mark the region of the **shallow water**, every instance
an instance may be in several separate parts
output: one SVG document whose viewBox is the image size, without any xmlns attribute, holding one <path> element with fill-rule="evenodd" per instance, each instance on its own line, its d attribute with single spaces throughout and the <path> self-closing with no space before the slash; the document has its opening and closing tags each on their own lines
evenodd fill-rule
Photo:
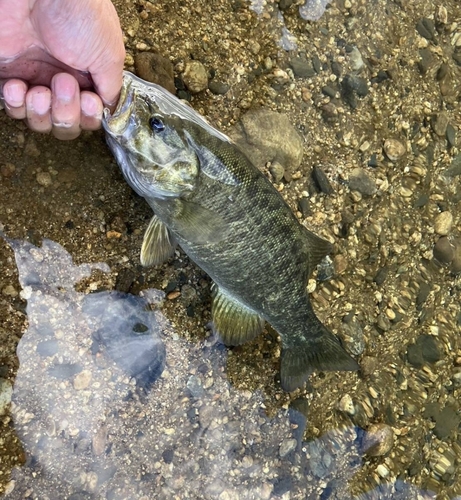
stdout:
<svg viewBox="0 0 461 500">
<path fill-rule="evenodd" d="M 456 56 L 461 45 L 461 7 L 458 1 L 332 1 L 317 22 L 306 22 L 298 13 L 303 1 L 282 10 L 282 3 L 252 2 L 258 13 L 246 2 L 151 2 L 115 1 L 126 35 L 127 69 L 132 70 L 134 54 L 152 49 L 172 58 L 178 75 L 185 60 L 198 59 L 231 89 L 223 96 L 205 91 L 192 97 L 192 105 L 223 131 L 253 107 L 263 106 L 287 114 L 304 141 L 304 160 L 296 170 L 275 183 L 304 225 L 336 242 L 333 257 L 337 273 L 330 281 L 310 283 L 313 306 L 324 322 L 340 335 L 363 368 L 359 374 L 314 374 L 307 388 L 289 396 L 281 391 L 277 380 L 279 353 L 277 338 L 270 330 L 249 345 L 226 350 L 209 335 L 209 280 L 182 253 L 154 270 L 139 267 L 139 249 L 151 212 L 124 182 L 105 146 L 102 134 L 86 134 L 69 144 L 41 137 L 0 114 L 0 229 L 16 243 L 0 242 L 0 391 L 7 397 L 14 381 L 13 407 L 0 416 L 0 491 L 6 487 L 10 498 L 287 498 L 411 498 L 459 499 L 461 362 L 459 303 L 461 286 L 451 261 L 441 266 L 432 252 L 447 226 L 449 240 L 458 244 L 460 233 L 459 143 L 461 76 Z M 367 433 L 381 423 L 394 434 L 391 449 L 382 455 L 366 453 Z M 136 372 L 132 354 L 144 345 L 155 369 Z M 352 76 L 364 78 L 369 92 L 363 96 L 344 90 L 343 81 Z M 320 192 L 311 175 L 313 165 L 323 170 L 333 192 Z M 404 156 L 391 161 L 382 147 L 391 138 L 404 146 Z M 308 76 L 293 75 L 292 59 L 299 56 L 308 65 Z M 456 134 L 453 140 L 442 127 L 446 118 Z M 447 212 L 453 217 L 449 226 L 438 216 Z M 437 27 L 427 33 L 427 19 Z"/>
</svg>

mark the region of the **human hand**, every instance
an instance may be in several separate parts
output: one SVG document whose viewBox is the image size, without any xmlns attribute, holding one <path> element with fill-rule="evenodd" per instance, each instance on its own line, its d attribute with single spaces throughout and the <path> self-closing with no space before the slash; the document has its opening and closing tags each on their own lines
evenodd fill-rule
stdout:
<svg viewBox="0 0 461 500">
<path fill-rule="evenodd" d="M 3 97 L 6 112 L 11 118 L 25 119 L 32 130 L 40 132 L 52 132 L 58 139 L 73 139 L 80 134 L 81 129 L 92 130 L 100 128 L 103 106 L 113 107 L 117 101 L 122 82 L 122 75 L 125 53 L 122 34 L 117 14 L 110 0 L 17 0 L 13 3 L 7 0 L 0 0 L 0 93 Z"/>
</svg>

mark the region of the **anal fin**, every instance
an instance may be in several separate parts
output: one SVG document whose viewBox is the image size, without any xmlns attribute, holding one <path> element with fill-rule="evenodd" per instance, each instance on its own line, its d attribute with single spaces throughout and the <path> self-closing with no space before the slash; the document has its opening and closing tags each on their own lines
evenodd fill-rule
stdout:
<svg viewBox="0 0 461 500">
<path fill-rule="evenodd" d="M 140 259 L 142 265 L 146 267 L 163 263 L 173 255 L 175 247 L 176 246 L 173 238 L 166 225 L 154 214 L 145 233 L 142 245 Z"/>
<path fill-rule="evenodd" d="M 223 343 L 227 345 L 239 345 L 251 340 L 261 333 L 264 328 L 265 321 L 260 316 L 250 309 L 236 301 L 224 293 L 215 285 L 213 285 L 212 294 L 213 292 L 212 317 L 215 331 Z"/>
</svg>

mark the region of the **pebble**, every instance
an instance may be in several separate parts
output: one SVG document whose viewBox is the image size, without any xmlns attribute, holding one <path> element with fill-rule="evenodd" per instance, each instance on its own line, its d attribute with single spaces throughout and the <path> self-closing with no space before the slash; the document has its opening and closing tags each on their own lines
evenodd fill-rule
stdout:
<svg viewBox="0 0 461 500">
<path fill-rule="evenodd" d="M 8 296 L 12 297 L 16 297 L 18 294 L 18 292 L 13 285 L 6 285 L 2 290 L 2 294 Z"/>
<path fill-rule="evenodd" d="M 314 166 L 312 172 L 312 176 L 315 183 L 319 190 L 323 193 L 329 195 L 334 193 L 334 190 L 328 178 L 322 169 L 318 166 Z"/>
<path fill-rule="evenodd" d="M 386 455 L 392 448 L 394 441 L 394 434 L 392 429 L 389 425 L 382 423 L 375 424 L 371 424 L 368 429 L 362 441 L 362 451 L 371 457 L 376 457 Z"/>
<path fill-rule="evenodd" d="M 338 407 L 340 411 L 347 414 L 351 416 L 355 415 L 356 411 L 352 398 L 349 394 L 345 394 L 341 399 L 339 403 Z"/>
<path fill-rule="evenodd" d="M 454 256 L 450 269 L 452 273 L 457 274 L 461 272 L 461 240 L 460 238 L 456 238 L 453 242 L 454 248 Z"/>
<path fill-rule="evenodd" d="M 432 335 L 422 334 L 417 339 L 415 343 L 408 346 L 407 355 L 408 362 L 413 366 L 420 369 L 425 363 L 434 363 L 438 361 L 442 358 L 443 354 L 440 349 L 437 340 Z"/>
<path fill-rule="evenodd" d="M 456 146 L 456 129 L 449 122 L 446 129 L 446 136 L 449 148 L 450 147 L 451 148 Z"/>
<path fill-rule="evenodd" d="M 184 72 L 182 76 L 184 83 L 189 91 L 194 94 L 200 92 L 204 90 L 208 87 L 208 75 L 206 70 L 203 64 L 199 61 L 194 60 L 186 62 Z"/>
<path fill-rule="evenodd" d="M 423 414 L 425 418 L 430 418 L 435 421 L 435 426 L 433 430 L 434 434 L 440 439 L 445 439 L 457 428 L 461 420 L 461 418 L 456 410 L 457 409 L 450 405 L 445 406 L 442 410 L 438 402 L 427 403 Z"/>
<path fill-rule="evenodd" d="M 270 165 L 269 170 L 270 174 L 271 173 L 272 177 L 276 183 L 278 183 L 283 179 L 285 172 L 283 165 L 282 165 L 278 162 L 274 162 Z"/>
<path fill-rule="evenodd" d="M 16 169 L 15 165 L 11 163 L 6 163 L 0 166 L 0 174 L 4 177 L 6 178 L 11 177 L 14 173 Z"/>
<path fill-rule="evenodd" d="M 357 72 L 359 72 L 364 66 L 364 62 L 362 58 L 361 54 L 358 48 L 354 47 L 352 51 L 349 54 L 349 58 L 350 64 L 352 71 Z"/>
<path fill-rule="evenodd" d="M 379 464 L 376 469 L 377 474 L 384 479 L 385 478 L 389 476 L 389 469 L 383 464 Z"/>
<path fill-rule="evenodd" d="M 249 110 L 234 128 L 229 131 L 229 136 L 257 167 L 261 167 L 269 162 L 273 164 L 277 162 L 284 166 L 285 178 L 288 173 L 295 172 L 301 163 L 303 154 L 303 140 L 286 115 L 262 108 Z"/>
<path fill-rule="evenodd" d="M 429 48 L 424 48 L 419 50 L 420 57 L 420 61 L 418 62 L 418 66 L 420 71 L 422 75 L 425 75 L 431 66 L 433 61 L 433 57 L 431 52 Z"/>
<path fill-rule="evenodd" d="M 449 118 L 446 112 L 440 112 L 433 116 L 431 121 L 431 125 L 433 130 L 439 137 L 443 137 L 446 135 Z"/>
<path fill-rule="evenodd" d="M 171 93 L 175 94 L 176 90 L 174 82 L 174 70 L 173 65 L 169 59 L 157 53 L 151 52 L 140 52 L 135 56 L 134 61 L 136 71 L 140 78 L 159 85 L 163 87 Z"/>
<path fill-rule="evenodd" d="M 73 385 L 76 390 L 81 390 L 86 389 L 89 385 L 91 381 L 92 377 L 92 374 L 90 370 L 83 370 L 75 376 L 74 380 Z"/>
<path fill-rule="evenodd" d="M 427 18 L 422 18 L 417 22 L 416 27 L 416 29 L 421 36 L 428 40 L 433 40 L 435 36 L 435 28 L 434 23 L 431 19 Z"/>
<path fill-rule="evenodd" d="M 455 251 L 454 247 L 450 241 L 446 236 L 441 236 L 437 241 L 435 245 L 433 250 L 433 254 L 434 258 L 442 264 L 450 264 L 453 260 L 455 256 Z"/>
<path fill-rule="evenodd" d="M 404 156 L 406 152 L 406 148 L 404 144 L 400 141 L 394 138 L 390 138 L 385 140 L 383 147 L 384 152 L 389 159 L 393 162 L 397 162 L 399 160 Z"/>
<path fill-rule="evenodd" d="M 372 196 L 377 190 L 375 182 L 366 172 L 363 168 L 354 168 L 351 173 L 349 180 L 349 188 L 352 190 L 357 191 L 366 196 Z"/>
<path fill-rule="evenodd" d="M 350 74 L 346 74 L 341 83 L 341 95 L 344 101 L 351 106 L 354 110 L 357 106 L 357 102 L 355 96 L 364 97 L 369 93 L 367 79 Z"/>
<path fill-rule="evenodd" d="M 41 172 L 37 173 L 36 178 L 37 181 L 41 186 L 48 187 L 52 184 L 52 180 L 51 176 L 49 172 Z"/>
<path fill-rule="evenodd" d="M 223 82 L 213 81 L 211 81 L 208 87 L 211 92 L 216 95 L 223 95 L 227 93 L 230 87 L 229 85 Z"/>
<path fill-rule="evenodd" d="M 308 198 L 303 197 L 299 199 L 298 204 L 298 208 L 301 213 L 303 218 L 304 218 L 308 217 L 311 213 L 310 203 Z"/>
<path fill-rule="evenodd" d="M 452 228 L 453 222 L 453 215 L 448 210 L 437 215 L 434 221 L 434 230 L 438 235 L 445 236 L 449 234 Z"/>
<path fill-rule="evenodd" d="M 297 440 L 295 439 L 286 439 L 282 441 L 282 442 L 279 449 L 279 454 L 281 458 L 283 458 L 296 449 L 297 444 Z"/>
<path fill-rule="evenodd" d="M 4 415 L 9 407 L 11 400 L 13 392 L 13 387 L 12 383 L 8 380 L 0 377 L 0 415 Z"/>
<path fill-rule="evenodd" d="M 295 77 L 304 78 L 309 78 L 315 76 L 316 72 L 309 62 L 305 58 L 299 57 L 295 57 L 290 60 L 289 64 L 293 71 Z"/>
</svg>

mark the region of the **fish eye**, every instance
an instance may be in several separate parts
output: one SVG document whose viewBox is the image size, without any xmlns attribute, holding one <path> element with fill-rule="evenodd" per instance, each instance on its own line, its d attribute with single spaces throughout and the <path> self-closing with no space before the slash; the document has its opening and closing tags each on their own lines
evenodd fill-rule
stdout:
<svg viewBox="0 0 461 500">
<path fill-rule="evenodd" d="M 164 123 L 157 117 L 152 117 L 150 120 L 150 125 L 153 132 L 157 133 L 163 131 L 165 127 Z"/>
</svg>

